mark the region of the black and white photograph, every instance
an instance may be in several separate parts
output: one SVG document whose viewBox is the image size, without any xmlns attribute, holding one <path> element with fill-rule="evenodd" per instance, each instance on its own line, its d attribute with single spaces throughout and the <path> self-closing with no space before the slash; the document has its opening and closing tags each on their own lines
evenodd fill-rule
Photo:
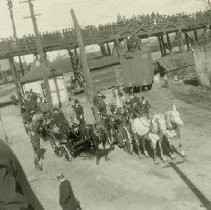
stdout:
<svg viewBox="0 0 211 210">
<path fill-rule="evenodd" d="M 0 0 L 0 210 L 211 210 L 211 0 Z"/>
</svg>

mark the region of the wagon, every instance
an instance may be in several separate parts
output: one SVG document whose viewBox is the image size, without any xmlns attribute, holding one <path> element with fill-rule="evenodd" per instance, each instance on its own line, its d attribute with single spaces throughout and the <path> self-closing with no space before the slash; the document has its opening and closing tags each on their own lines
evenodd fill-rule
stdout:
<svg viewBox="0 0 211 210">
<path fill-rule="evenodd" d="M 67 160 L 69 161 L 72 160 L 78 156 L 82 157 L 86 157 L 91 158 L 94 154 L 95 148 L 94 144 L 89 136 L 82 135 L 80 138 L 72 138 L 72 136 L 68 134 L 62 135 L 57 132 L 52 131 L 48 130 L 49 135 L 50 139 L 50 142 L 55 154 L 59 157 L 63 157 Z"/>
</svg>

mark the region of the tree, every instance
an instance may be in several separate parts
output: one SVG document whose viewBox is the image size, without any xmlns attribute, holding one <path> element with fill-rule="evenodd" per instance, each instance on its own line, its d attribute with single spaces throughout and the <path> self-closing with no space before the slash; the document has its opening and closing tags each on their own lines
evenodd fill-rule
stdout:
<svg viewBox="0 0 211 210">
<path fill-rule="evenodd" d="M 122 18 L 119 12 L 117 15 L 117 23 L 121 23 L 122 22 Z"/>
</svg>

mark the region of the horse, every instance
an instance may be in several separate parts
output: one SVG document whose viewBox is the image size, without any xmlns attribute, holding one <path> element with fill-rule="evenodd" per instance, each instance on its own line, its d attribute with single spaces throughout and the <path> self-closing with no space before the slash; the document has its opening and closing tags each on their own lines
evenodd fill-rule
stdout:
<svg viewBox="0 0 211 210">
<path fill-rule="evenodd" d="M 157 163 L 158 165 L 157 156 L 157 143 L 158 143 L 160 150 L 161 159 L 165 162 L 161 145 L 163 138 L 163 133 L 166 129 L 166 123 L 163 115 L 161 114 L 154 114 L 150 120 L 148 117 L 140 117 L 133 119 L 130 120 L 130 124 L 133 135 L 138 148 L 138 154 L 141 159 L 143 157 L 142 156 L 140 152 L 140 141 L 141 143 L 144 151 L 144 155 L 149 158 L 149 155 L 146 149 L 146 141 L 150 142 L 153 149 L 153 159 L 156 165 Z"/>
<path fill-rule="evenodd" d="M 94 155 L 96 156 L 96 165 L 99 165 L 101 157 L 105 157 L 105 160 L 108 161 L 109 159 L 108 155 L 111 151 L 115 149 L 116 148 L 112 145 L 111 144 L 110 148 L 105 148 L 105 142 L 101 142 L 103 141 L 102 140 L 98 131 L 96 125 L 93 125 L 95 124 L 89 126 L 88 135 L 92 143 Z M 103 149 L 100 149 L 99 146 L 102 143 L 103 145 Z"/>
<path fill-rule="evenodd" d="M 184 124 L 182 120 L 178 111 L 177 110 L 175 105 L 174 104 L 172 110 L 169 111 L 164 114 L 164 117 L 166 121 L 166 125 L 167 131 L 171 131 L 175 132 L 176 136 L 175 134 L 174 138 L 169 138 L 168 135 L 164 134 L 170 146 L 170 154 L 169 154 L 172 159 L 173 159 L 176 157 L 172 154 L 175 152 L 179 154 L 180 156 L 185 157 L 186 157 L 186 153 L 183 151 L 181 142 L 180 141 L 181 138 L 180 129 Z"/>
<path fill-rule="evenodd" d="M 106 145 L 110 145 L 108 146 L 112 147 L 116 141 L 117 137 L 117 133 L 114 127 L 114 123 L 112 118 L 110 116 L 106 115 L 101 115 L 101 117 L 100 121 L 94 124 L 94 128 L 95 132 L 100 140 L 104 149 L 106 148 Z"/>
</svg>

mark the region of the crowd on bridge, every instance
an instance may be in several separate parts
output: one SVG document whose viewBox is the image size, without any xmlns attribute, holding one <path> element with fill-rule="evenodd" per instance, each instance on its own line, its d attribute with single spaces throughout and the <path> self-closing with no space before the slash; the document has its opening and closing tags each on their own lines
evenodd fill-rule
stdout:
<svg viewBox="0 0 211 210">
<path fill-rule="evenodd" d="M 211 16 L 208 10 L 203 12 L 202 11 L 191 14 L 181 13 L 171 15 L 163 15 L 156 13 L 148 14 L 144 15 L 144 14 L 131 17 L 132 18 L 127 18 L 123 16 L 117 15 L 117 22 L 114 22 L 102 25 L 96 26 L 89 25 L 82 28 L 82 33 L 84 38 L 90 37 L 94 34 L 100 35 L 106 34 L 106 35 L 120 32 L 124 26 L 126 26 L 129 22 L 133 21 L 134 22 L 138 21 L 139 22 L 144 23 L 144 25 L 154 24 L 154 25 L 165 22 L 167 23 L 170 22 L 181 24 L 198 24 L 196 23 L 208 24 Z M 55 42 L 66 44 L 70 42 L 72 43 L 76 43 L 76 39 L 75 34 L 72 28 L 68 28 L 60 31 L 58 30 L 51 32 L 46 31 L 41 34 L 41 38 L 43 46 L 56 44 Z M 36 48 L 35 36 L 33 34 L 29 34 L 15 40 L 12 37 L 8 38 L 1 38 L 0 47 L 1 51 L 6 51 L 10 50 L 14 47 L 23 50 L 28 49 L 28 50 Z"/>
</svg>

